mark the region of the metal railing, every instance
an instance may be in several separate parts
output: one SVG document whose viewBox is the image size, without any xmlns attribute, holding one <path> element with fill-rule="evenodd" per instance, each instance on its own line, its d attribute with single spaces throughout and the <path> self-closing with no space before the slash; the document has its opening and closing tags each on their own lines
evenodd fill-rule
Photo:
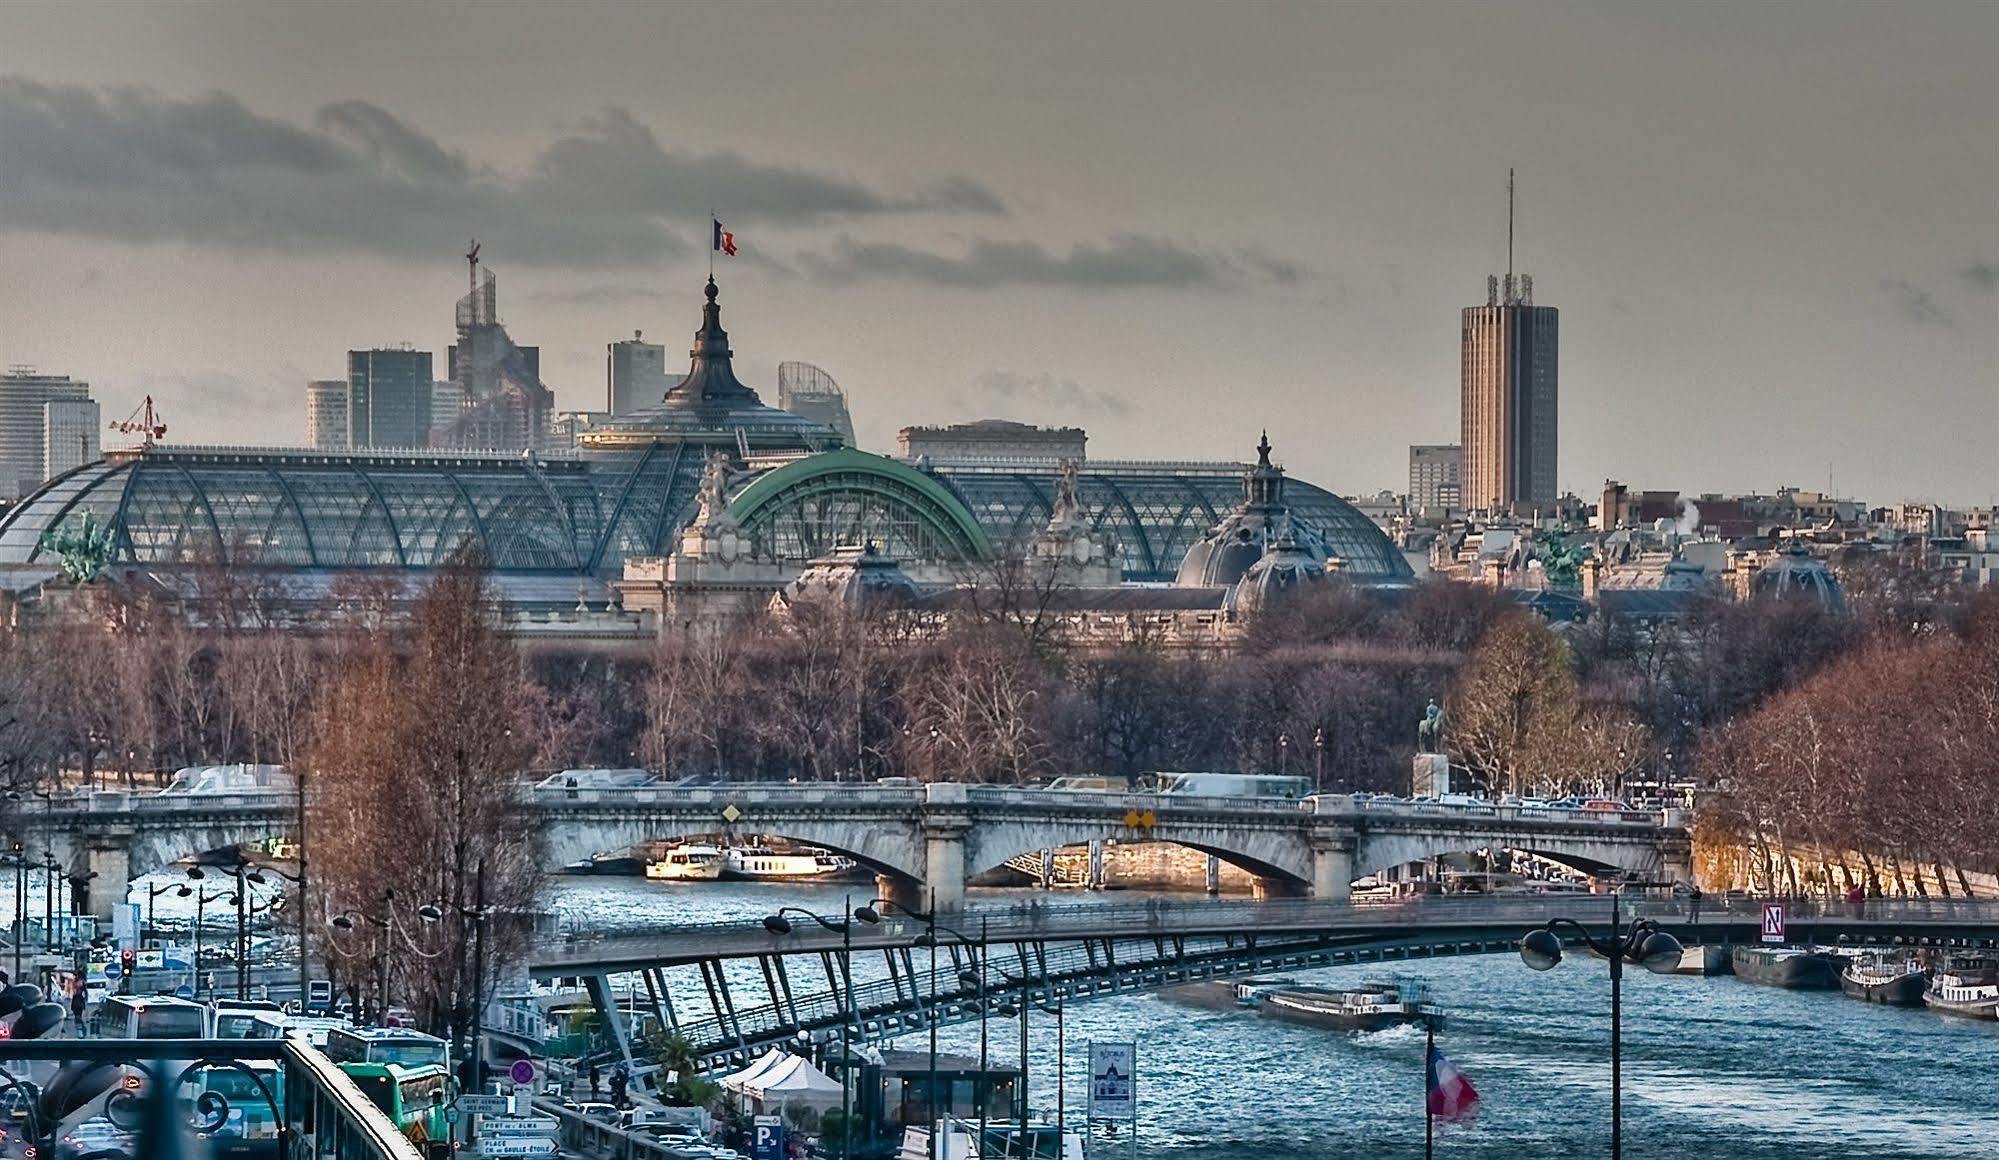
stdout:
<svg viewBox="0 0 1999 1160">
<path fill-rule="evenodd" d="M 19 1082 L 38 1065 L 72 1063 L 128 1066 L 148 1072 L 159 1065 L 277 1063 L 284 1077 L 280 1104 L 276 1109 L 281 1155 L 288 1160 L 422 1160 L 422 1156 L 398 1128 L 329 1058 L 298 1035 L 281 1040 L 0 1040 L 0 1070 Z M 138 1139 L 135 1144 L 139 1157 L 164 1151 L 155 1140 Z M 180 1067 L 169 1067 L 162 1074 L 182 1074 Z"/>
<path fill-rule="evenodd" d="M 984 957 L 954 934 L 940 939 L 934 971 L 928 963 L 929 947 L 918 950 L 913 972 L 854 986 L 852 1000 L 838 991 L 798 994 L 758 1004 L 734 1003 L 728 1015 L 681 1021 L 674 1028 L 707 1056 L 736 1052 L 806 1033 L 827 1036 L 854 1012 L 853 1035 L 865 1041 L 905 1034 L 933 1019 L 946 1023 L 976 1020 L 981 993 L 989 1010 L 1016 989 L 1041 999 L 1090 997 L 1129 990 L 1116 977 L 1145 978 L 1154 986 L 1207 977 L 1224 977 L 1309 959 L 1320 965 L 1412 954 L 1475 953 L 1511 947 L 1519 935 L 1556 917 L 1607 918 L 1612 899 L 1605 895 L 1572 894 L 1520 899 L 1422 898 L 1396 904 L 1353 906 L 1336 915 L 1327 903 L 1218 904 L 1204 909 L 1269 911 L 1268 923 L 1240 922 L 1236 930 L 1169 931 L 1168 908 L 1073 907 L 1043 912 L 1045 916 L 1118 912 L 1141 921 L 1126 925 L 1107 924 L 1093 933 L 995 925 L 989 912 L 962 912 L 948 916 L 949 925 L 969 936 L 984 933 Z M 1799 898 L 1785 901 L 1787 926 L 1810 939 L 1812 928 L 1828 922 L 1878 938 L 1983 932 L 1981 937 L 1999 940 L 1999 900 L 1869 900 L 1862 904 Z M 1766 899 L 1745 895 L 1710 896 L 1695 911 L 1689 898 L 1664 892 L 1622 898 L 1624 919 L 1652 918 L 1677 930 L 1711 930 L 1717 938 L 1756 943 Z M 926 925 L 908 919 L 883 922 L 886 945 L 909 946 Z M 775 947 L 765 953 L 838 950 L 838 941 L 802 937 L 797 935 L 771 941 L 814 945 Z M 1113 939 L 1136 953 L 1104 954 L 1100 942 Z"/>
</svg>

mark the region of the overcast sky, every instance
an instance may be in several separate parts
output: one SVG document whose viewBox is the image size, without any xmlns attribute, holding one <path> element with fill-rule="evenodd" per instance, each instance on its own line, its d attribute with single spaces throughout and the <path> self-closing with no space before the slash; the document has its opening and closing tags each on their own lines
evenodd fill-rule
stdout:
<svg viewBox="0 0 1999 1160">
<path fill-rule="evenodd" d="M 343 374 L 347 348 L 410 341 L 443 355 L 470 236 L 499 275 L 502 313 L 518 342 L 538 345 L 559 408 L 602 406 L 604 344 L 640 328 L 680 357 L 697 323 L 711 207 L 736 232 L 742 252 L 716 270 L 741 373 L 773 402 L 779 360 L 815 361 L 847 388 L 864 445 L 886 450 L 900 425 L 994 416 L 1087 426 L 1097 456 L 1241 458 L 1265 425 L 1293 472 L 1348 494 L 1406 484 L 1406 444 L 1457 439 L 1459 308 L 1483 302 L 1485 275 L 1505 266 L 1505 170 L 1519 168 L 1518 263 L 1561 312 L 1561 485 L 1592 496 L 1605 477 L 1694 491 L 1826 486 L 1880 502 L 1915 497 L 1993 503 L 1999 483 L 1999 5 L 1189 4 L 1139 2 L 862 5 L 492 3 L 32 4 L 11 0 L 0 11 L 0 359 L 89 378 L 111 412 L 155 394 L 177 440 L 272 443 L 303 438 L 303 382 Z"/>
</svg>

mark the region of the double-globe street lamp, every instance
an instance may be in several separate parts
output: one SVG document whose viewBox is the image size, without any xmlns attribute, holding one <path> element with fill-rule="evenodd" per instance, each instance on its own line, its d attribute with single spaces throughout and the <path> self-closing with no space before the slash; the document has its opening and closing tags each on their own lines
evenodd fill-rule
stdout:
<svg viewBox="0 0 1999 1160">
<path fill-rule="evenodd" d="M 1608 961 L 1611 986 L 1611 1160 L 1621 1160 L 1621 984 L 1624 964 L 1629 960 L 1657 974 L 1672 974 L 1678 967 L 1683 949 L 1679 941 L 1647 919 L 1637 920 L 1628 929 L 1621 927 L 1621 898 L 1614 893 L 1609 937 L 1597 939 L 1581 924 L 1569 918 L 1556 918 L 1527 933 L 1520 941 L 1519 954 L 1525 965 L 1540 972 L 1551 969 L 1563 960 L 1563 931 Z"/>
<path fill-rule="evenodd" d="M 484 985 L 487 920 L 491 913 L 485 902 L 485 864 L 483 860 L 476 866 L 473 902 L 471 906 L 455 905 L 441 899 L 418 908 L 418 917 L 427 923 L 437 924 L 448 914 L 455 914 L 462 922 L 468 920 L 473 924 L 474 932 L 470 1009 L 469 1047 L 463 1049 L 460 1058 L 468 1062 L 462 1090 L 483 1091 L 484 1045 L 483 1041 L 485 1000 Z M 465 1020 L 453 1020 L 462 1029 Z"/>
<path fill-rule="evenodd" d="M 960 944 L 977 952 L 972 969 L 959 970 L 957 977 L 962 987 L 975 990 L 979 1007 L 980 1045 L 979 1075 L 975 1089 L 979 1116 L 978 1151 L 985 1151 L 989 1121 L 989 1099 L 990 1095 L 988 1019 L 991 1009 L 988 996 L 989 922 L 983 917 L 980 922 L 980 934 L 975 938 L 936 921 L 932 913 L 927 929 L 914 940 L 915 945 L 933 947 L 931 986 L 935 987 L 934 949 L 938 930 L 950 935 Z M 933 1090 L 935 1075 L 935 1019 L 931 1024 L 931 1062 Z M 1003 1003 L 999 1010 L 1002 1015 L 1012 1017 L 1016 1012 L 1013 1003 Z M 936 1134 L 934 1124 L 931 1134 L 934 1159 Z M 1016 1081 L 1024 1084 L 1025 1071 Z"/>
<path fill-rule="evenodd" d="M 252 912 L 249 903 L 248 885 L 264 885 L 268 883 L 266 873 L 274 874 L 289 881 L 298 882 L 296 877 L 269 867 L 259 867 L 239 857 L 235 862 L 215 868 L 236 879 L 236 889 L 231 899 L 236 908 L 236 996 L 240 1001 L 248 996 L 249 972 L 247 945 L 248 920 Z M 206 871 L 197 864 L 187 869 L 187 876 L 197 881 L 205 879 Z M 274 900 L 261 909 L 269 910 L 276 904 Z M 302 1005 L 305 997 L 302 991 L 299 999 Z M 300 952 L 304 954 L 302 938 Z"/>
<path fill-rule="evenodd" d="M 833 920 L 796 906 L 785 906 L 763 919 L 763 927 L 774 936 L 791 935 L 794 927 L 785 915 L 795 914 L 809 919 L 825 930 L 841 934 L 844 1005 L 841 1036 L 842 1046 L 842 1160 L 852 1160 L 852 1101 L 853 1071 L 852 1028 L 856 1018 L 851 963 L 853 924 L 857 921 L 870 925 L 879 924 L 881 915 L 871 904 L 853 908 L 849 895 L 843 901 L 843 917 Z"/>
</svg>

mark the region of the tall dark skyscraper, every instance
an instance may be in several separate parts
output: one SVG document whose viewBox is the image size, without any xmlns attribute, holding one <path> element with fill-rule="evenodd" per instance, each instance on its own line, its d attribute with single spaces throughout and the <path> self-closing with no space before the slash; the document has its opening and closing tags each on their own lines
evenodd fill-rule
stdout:
<svg viewBox="0 0 1999 1160">
<path fill-rule="evenodd" d="M 431 420 L 433 352 L 394 348 L 349 351 L 347 447 L 361 448 L 418 448 L 428 446 Z"/>
<path fill-rule="evenodd" d="M 1513 182 L 1509 171 L 1508 266 L 1504 278 L 1489 275 L 1487 304 L 1463 309 L 1461 369 L 1461 500 L 1468 509 L 1487 510 L 1553 502 L 1557 495 L 1558 309 L 1534 304 L 1532 277 L 1513 273 Z"/>
</svg>

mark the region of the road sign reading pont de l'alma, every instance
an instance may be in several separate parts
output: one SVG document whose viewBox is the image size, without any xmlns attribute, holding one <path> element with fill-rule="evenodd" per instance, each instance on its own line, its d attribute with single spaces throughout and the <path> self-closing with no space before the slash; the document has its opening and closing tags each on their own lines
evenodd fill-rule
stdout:
<svg viewBox="0 0 1999 1160">
<path fill-rule="evenodd" d="M 1786 930 L 1785 907 L 1780 903 L 1767 903 L 1762 906 L 1761 942 L 1782 944 L 1787 941 Z"/>
</svg>

